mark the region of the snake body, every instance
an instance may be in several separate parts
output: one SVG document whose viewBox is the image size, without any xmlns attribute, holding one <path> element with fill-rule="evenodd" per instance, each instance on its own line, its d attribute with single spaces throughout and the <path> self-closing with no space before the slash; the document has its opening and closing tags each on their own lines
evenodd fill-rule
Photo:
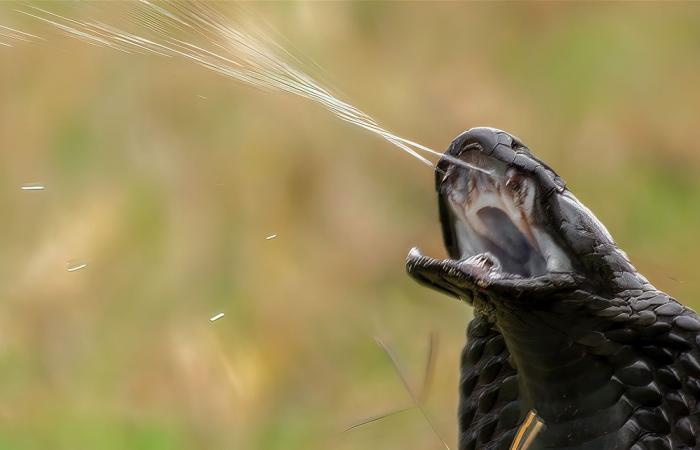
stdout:
<svg viewBox="0 0 700 450">
<path fill-rule="evenodd" d="M 462 354 L 459 389 L 458 432 L 459 450 L 509 449 L 526 414 L 534 409 L 546 424 L 529 449 L 630 450 L 700 449 L 700 319 L 696 313 L 658 289 L 638 273 L 595 216 L 573 196 L 559 176 L 513 135 L 490 128 L 473 128 L 454 140 L 445 154 L 491 171 L 489 177 L 443 158 L 436 168 L 436 183 L 443 235 L 450 258 L 441 261 L 424 255 L 414 248 L 407 258 L 407 272 L 419 282 L 473 305 L 474 317 L 467 327 L 467 342 Z"/>
</svg>

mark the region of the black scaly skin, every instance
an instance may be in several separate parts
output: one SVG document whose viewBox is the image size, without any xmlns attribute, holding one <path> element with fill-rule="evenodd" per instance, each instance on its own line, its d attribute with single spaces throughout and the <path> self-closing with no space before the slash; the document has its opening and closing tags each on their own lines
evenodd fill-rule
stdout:
<svg viewBox="0 0 700 450">
<path fill-rule="evenodd" d="M 518 398 L 519 389 L 517 372 L 509 362 L 509 353 L 503 337 L 499 331 L 495 330 L 486 318 L 477 314 L 467 328 L 467 344 L 463 350 L 461 364 L 462 370 L 460 382 L 460 402 L 458 414 L 459 422 L 459 449 L 487 448 L 507 450 L 513 440 L 519 423 L 523 416 L 521 403 Z"/>
<path fill-rule="evenodd" d="M 509 449 L 518 426 L 529 410 L 535 409 L 546 424 L 530 449 L 631 450 L 700 449 L 700 320 L 696 313 L 652 286 L 632 265 L 593 219 L 560 199 L 568 191 L 560 178 L 514 137 L 502 131 L 481 128 L 467 131 L 453 142 L 447 153 L 456 158 L 468 147 L 514 164 L 536 177 L 540 189 L 538 219 L 547 224 L 575 264 L 571 273 L 559 273 L 518 280 L 489 279 L 484 273 L 459 265 L 459 251 L 440 182 L 450 162 L 442 160 L 437 173 L 440 212 L 446 246 L 452 259 L 438 260 L 412 252 L 407 259 L 407 272 L 421 283 L 461 299 L 475 307 L 475 316 L 469 325 L 461 366 L 459 418 L 459 449 Z"/>
</svg>

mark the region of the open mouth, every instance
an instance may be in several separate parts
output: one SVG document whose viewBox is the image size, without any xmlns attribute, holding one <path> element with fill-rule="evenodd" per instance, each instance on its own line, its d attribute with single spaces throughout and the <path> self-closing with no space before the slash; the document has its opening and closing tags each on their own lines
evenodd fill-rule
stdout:
<svg viewBox="0 0 700 450">
<path fill-rule="evenodd" d="M 465 151 L 459 158 L 465 162 L 485 169 L 487 173 L 452 164 L 448 166 L 442 175 L 439 187 L 444 232 L 450 259 L 441 262 L 445 270 L 459 270 L 482 280 L 535 278 L 549 273 L 566 272 L 571 269 L 570 260 L 548 231 L 540 210 L 537 205 L 539 193 L 534 178 L 516 167 L 484 154 L 476 149 Z M 409 257 L 428 265 L 439 261 L 424 256 L 415 248 Z"/>
</svg>

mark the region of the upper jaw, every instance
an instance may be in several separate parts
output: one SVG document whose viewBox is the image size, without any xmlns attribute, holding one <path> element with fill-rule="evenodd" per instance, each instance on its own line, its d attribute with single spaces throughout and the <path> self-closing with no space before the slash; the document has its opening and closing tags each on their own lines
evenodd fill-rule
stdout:
<svg viewBox="0 0 700 450">
<path fill-rule="evenodd" d="M 445 204 L 445 224 L 455 239 L 456 249 L 460 260 L 488 254 L 489 266 L 496 265 L 507 274 L 525 277 L 541 275 L 547 271 L 547 253 L 553 247 L 547 235 L 533 225 L 536 190 L 533 180 L 501 162 L 484 156 L 478 150 L 464 154 L 461 158 L 474 165 L 489 167 L 489 175 L 453 166 L 447 171 L 440 186 L 440 195 Z"/>
<path fill-rule="evenodd" d="M 500 274 L 512 278 L 529 278 L 541 276 L 549 272 L 561 272 L 570 271 L 572 267 L 571 260 L 549 227 L 551 220 L 544 204 L 550 199 L 542 195 L 538 179 L 515 164 L 509 164 L 474 148 L 460 154 L 460 159 L 472 165 L 484 168 L 489 172 L 485 173 L 454 165 L 449 166 L 438 179 L 438 188 L 443 231 L 448 237 L 450 255 L 453 259 L 468 260 L 475 257 L 475 261 L 487 266 L 491 276 Z"/>
</svg>

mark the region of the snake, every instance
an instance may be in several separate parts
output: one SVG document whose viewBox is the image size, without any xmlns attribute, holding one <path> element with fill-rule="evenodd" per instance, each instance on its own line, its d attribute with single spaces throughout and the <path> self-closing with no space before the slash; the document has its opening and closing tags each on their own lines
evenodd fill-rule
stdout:
<svg viewBox="0 0 700 450">
<path fill-rule="evenodd" d="M 632 264 L 626 253 L 618 247 L 605 226 L 568 188 L 564 180 L 514 135 L 494 128 L 479 127 L 468 130 L 454 139 L 435 168 L 439 215 L 447 259 L 426 256 L 415 246 L 406 258 L 406 271 L 416 281 L 474 307 L 460 363 L 458 422 L 458 450 L 510 449 L 527 414 L 534 410 L 545 424 L 528 449 L 635 450 L 700 449 L 700 317 L 691 309 L 653 286 Z"/>
</svg>

